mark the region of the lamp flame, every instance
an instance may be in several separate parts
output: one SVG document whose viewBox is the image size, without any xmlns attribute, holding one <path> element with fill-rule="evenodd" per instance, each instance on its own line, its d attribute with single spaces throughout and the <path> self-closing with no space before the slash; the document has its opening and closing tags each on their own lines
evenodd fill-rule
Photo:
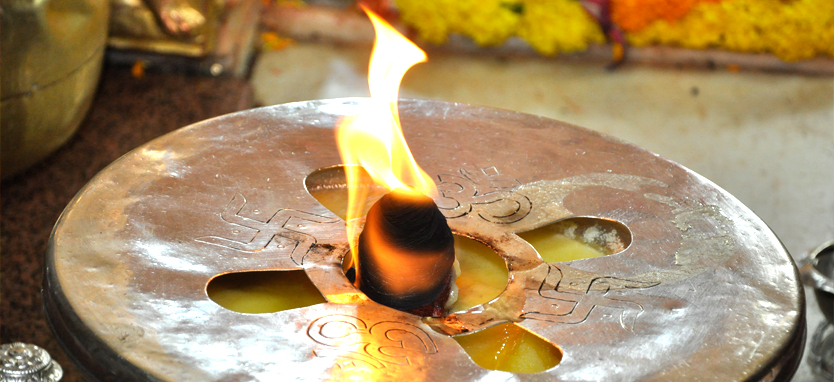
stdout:
<svg viewBox="0 0 834 382">
<path fill-rule="evenodd" d="M 360 184 L 361 167 L 365 169 L 375 182 L 385 185 L 388 189 L 411 193 L 419 193 L 432 197 L 437 195 L 437 189 L 433 180 L 417 165 L 403 137 L 398 114 L 398 93 L 401 80 L 411 66 L 427 60 L 426 54 L 389 24 L 364 6 L 360 4 L 373 23 L 376 33 L 376 37 L 370 61 L 368 80 L 370 89 L 371 101 L 366 109 L 355 115 L 344 118 L 336 128 L 336 137 L 341 157 L 345 165 L 348 188 L 348 198 L 347 221 L 361 217 L 369 185 Z M 354 224 L 347 224 L 348 238 L 356 238 L 357 229 Z M 353 259 L 356 259 L 356 250 L 352 249 Z"/>
</svg>

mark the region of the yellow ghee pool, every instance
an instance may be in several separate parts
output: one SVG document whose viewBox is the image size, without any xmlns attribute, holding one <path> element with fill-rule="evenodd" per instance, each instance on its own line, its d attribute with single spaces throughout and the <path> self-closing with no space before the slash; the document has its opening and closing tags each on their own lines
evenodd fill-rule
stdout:
<svg viewBox="0 0 834 382">
<path fill-rule="evenodd" d="M 310 194 L 329 210 L 344 220 L 347 220 L 347 188 L 322 188 L 310 192 Z M 381 186 L 368 186 L 368 194 L 365 200 L 363 207 L 362 215 L 364 216 L 375 202 L 377 201 L 388 192 L 388 189 Z"/>
<path fill-rule="evenodd" d="M 498 296 L 505 288 L 508 281 L 508 273 L 506 265 L 503 259 L 489 247 L 475 240 L 455 235 L 455 253 L 460 266 L 461 273 L 456 280 L 459 291 L 458 299 L 452 307 L 451 311 L 461 311 L 490 301 Z"/>
<path fill-rule="evenodd" d="M 547 370 L 557 365 L 561 361 L 562 353 L 560 349 L 516 324 L 512 323 L 506 323 L 471 334 L 457 336 L 453 338 L 460 344 L 475 363 L 487 369 L 521 373 L 535 373 Z"/>
<path fill-rule="evenodd" d="M 565 221 L 544 226 L 530 231 L 519 233 L 518 235 L 533 246 L 544 261 L 549 263 L 562 262 L 591 258 L 604 256 L 608 254 L 607 248 L 586 239 L 585 235 L 581 236 L 577 235 L 577 224 L 569 221 Z M 601 231 L 599 228 L 595 231 Z"/>
<path fill-rule="evenodd" d="M 242 313 L 271 313 L 304 307 L 326 302 L 324 298 L 302 270 L 293 270 L 291 271 L 261 271 L 230 273 L 216 277 L 208 284 L 207 289 L 208 296 L 216 303 L 227 309 Z"/>
</svg>

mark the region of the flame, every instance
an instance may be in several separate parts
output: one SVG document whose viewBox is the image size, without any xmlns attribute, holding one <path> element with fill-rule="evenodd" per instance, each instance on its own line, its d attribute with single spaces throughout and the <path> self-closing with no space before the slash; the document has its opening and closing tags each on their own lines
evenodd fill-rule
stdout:
<svg viewBox="0 0 834 382">
<path fill-rule="evenodd" d="M 389 24 L 364 6 L 360 4 L 373 23 L 376 33 L 376 37 L 370 63 L 368 78 L 371 100 L 366 109 L 355 115 L 344 118 L 339 124 L 336 131 L 337 141 L 341 157 L 345 166 L 349 193 L 347 216 L 348 221 L 360 217 L 369 187 L 359 183 L 361 167 L 378 183 L 385 185 L 389 189 L 413 193 L 418 192 L 432 197 L 437 195 L 437 189 L 433 180 L 416 163 L 405 141 L 399 120 L 397 100 L 400 83 L 405 73 L 411 66 L 427 60 L 426 54 Z M 357 227 L 348 223 L 348 236 L 352 241 L 356 236 Z M 354 259 L 356 255 L 352 248 Z"/>
</svg>

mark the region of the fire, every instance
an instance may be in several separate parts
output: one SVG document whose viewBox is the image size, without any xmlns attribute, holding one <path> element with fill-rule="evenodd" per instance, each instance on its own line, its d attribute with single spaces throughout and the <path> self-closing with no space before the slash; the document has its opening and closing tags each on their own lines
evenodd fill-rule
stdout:
<svg viewBox="0 0 834 382">
<path fill-rule="evenodd" d="M 366 109 L 341 121 L 336 131 L 338 147 L 345 166 L 349 193 L 347 216 L 348 221 L 360 217 L 369 186 L 360 184 L 360 166 L 366 170 L 374 180 L 392 190 L 436 196 L 437 190 L 435 183 L 416 163 L 404 139 L 399 119 L 397 102 L 400 83 L 405 73 L 411 66 L 427 60 L 426 53 L 419 48 L 373 12 L 362 6 L 372 22 L 376 31 L 376 39 L 371 57 L 368 77 L 371 97 L 371 101 Z M 357 227 L 348 223 L 348 237 L 355 238 Z M 351 250 L 356 259 L 355 250 Z"/>
</svg>

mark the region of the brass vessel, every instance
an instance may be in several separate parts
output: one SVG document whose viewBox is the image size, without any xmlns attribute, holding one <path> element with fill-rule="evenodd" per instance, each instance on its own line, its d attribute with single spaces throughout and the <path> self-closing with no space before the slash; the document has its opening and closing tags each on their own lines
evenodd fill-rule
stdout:
<svg viewBox="0 0 834 382">
<path fill-rule="evenodd" d="M 55 150 L 71 137 L 83 119 L 91 103 L 100 74 L 107 34 L 109 4 L 108 0 L 1 0 L 2 34 L 0 40 L 0 54 L 2 61 L 0 97 L 2 110 L 2 177 L 7 178 L 31 166 Z"/>
</svg>

